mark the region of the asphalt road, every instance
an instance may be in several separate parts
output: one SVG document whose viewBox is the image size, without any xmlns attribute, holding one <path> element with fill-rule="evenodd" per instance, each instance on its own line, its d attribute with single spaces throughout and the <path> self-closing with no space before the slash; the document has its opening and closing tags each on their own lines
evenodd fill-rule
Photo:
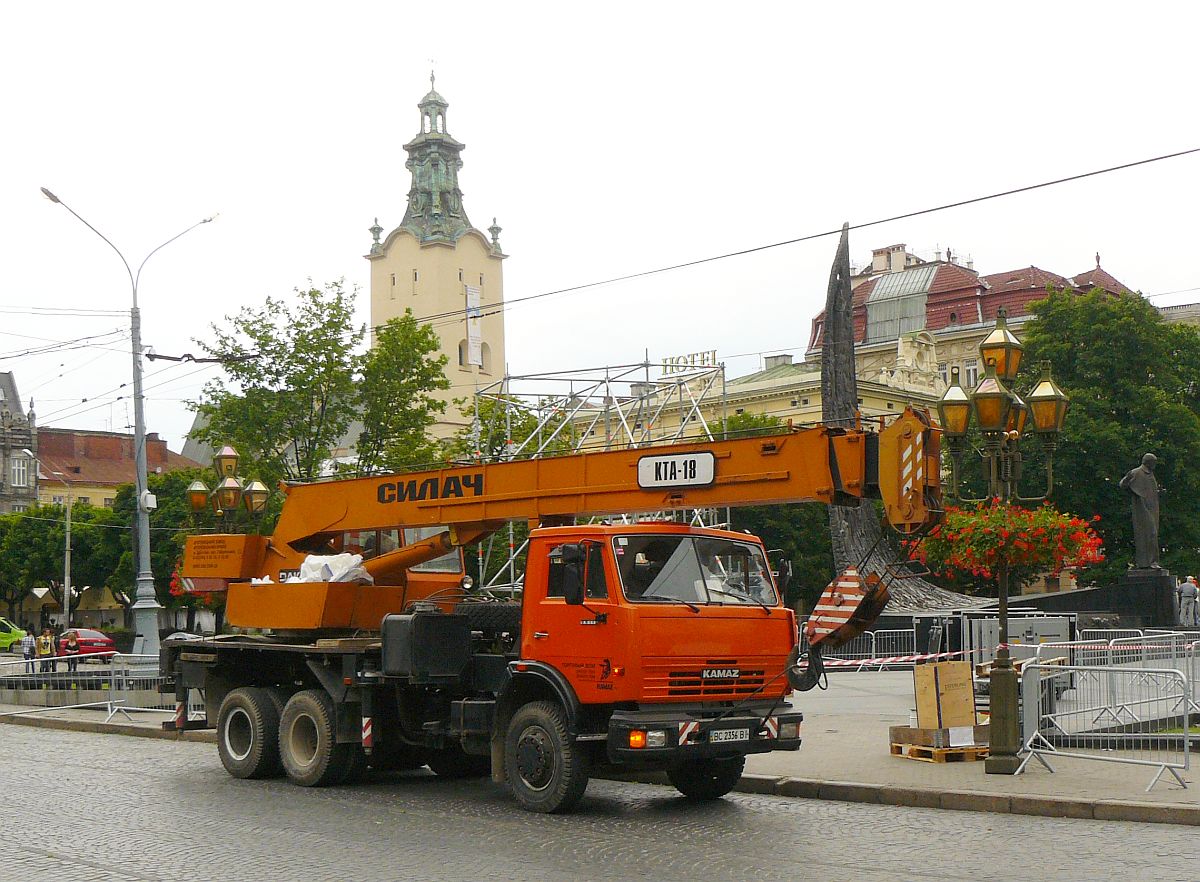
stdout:
<svg viewBox="0 0 1200 882">
<path fill-rule="evenodd" d="M 700 880 L 972 880 L 1191 880 L 1198 877 L 1195 828 L 942 811 L 738 795 L 705 805 L 688 804 L 668 788 L 594 780 L 578 812 L 565 816 L 536 816 L 517 809 L 502 790 L 486 782 L 445 782 L 420 772 L 350 788 L 302 789 L 282 781 L 238 781 L 224 774 L 213 746 L 0 725 L 0 773 L 8 786 L 7 810 L 0 814 L 0 878 L 17 882 L 207 880 L 230 882 L 416 880 Z"/>
</svg>

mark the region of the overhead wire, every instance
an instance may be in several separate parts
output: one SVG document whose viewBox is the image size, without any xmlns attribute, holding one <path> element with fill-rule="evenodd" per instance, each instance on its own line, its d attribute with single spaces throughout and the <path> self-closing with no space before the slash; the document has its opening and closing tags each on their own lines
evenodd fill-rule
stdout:
<svg viewBox="0 0 1200 882">
<path fill-rule="evenodd" d="M 496 306 L 480 309 L 479 318 L 497 314 L 519 304 L 562 294 L 573 293 L 611 284 L 655 275 L 841 234 L 843 228 L 839 227 L 760 245 L 646 270 L 629 273 L 600 280 L 505 300 Z M 1196 147 L 1050 180 L 880 218 L 861 223 L 848 225 L 849 231 L 858 230 L 1028 192 L 1192 154 L 1200 153 L 1200 147 Z M 418 322 L 431 324 L 442 319 L 463 320 L 465 308 L 416 317 Z M 375 326 L 372 330 L 377 331 L 383 326 Z"/>
</svg>

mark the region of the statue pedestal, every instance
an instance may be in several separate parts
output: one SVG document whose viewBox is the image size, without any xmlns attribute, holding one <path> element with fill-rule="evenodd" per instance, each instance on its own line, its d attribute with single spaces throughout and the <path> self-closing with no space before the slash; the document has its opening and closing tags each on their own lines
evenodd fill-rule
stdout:
<svg viewBox="0 0 1200 882">
<path fill-rule="evenodd" d="M 1151 627 L 1170 627 L 1178 623 L 1178 619 L 1175 601 L 1176 579 L 1165 569 L 1146 569 L 1134 568 L 1121 575 L 1118 580 L 1118 589 L 1126 605 L 1131 606 L 1144 616 Z"/>
</svg>

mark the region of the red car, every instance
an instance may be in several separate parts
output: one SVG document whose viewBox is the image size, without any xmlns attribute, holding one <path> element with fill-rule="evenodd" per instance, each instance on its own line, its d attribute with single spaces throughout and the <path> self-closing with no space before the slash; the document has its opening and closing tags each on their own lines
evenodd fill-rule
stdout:
<svg viewBox="0 0 1200 882">
<path fill-rule="evenodd" d="M 67 635 L 73 630 L 78 636 L 78 641 L 81 657 L 98 653 L 115 653 L 115 644 L 113 639 L 94 629 L 80 628 L 72 628 L 61 635 L 58 640 L 59 656 L 64 656 L 67 642 Z"/>
</svg>

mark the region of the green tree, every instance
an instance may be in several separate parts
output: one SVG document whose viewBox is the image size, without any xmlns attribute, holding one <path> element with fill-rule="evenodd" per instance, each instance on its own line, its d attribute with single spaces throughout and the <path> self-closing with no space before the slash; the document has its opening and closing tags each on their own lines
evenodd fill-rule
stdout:
<svg viewBox="0 0 1200 882">
<path fill-rule="evenodd" d="M 787 589 L 786 603 L 793 606 L 801 599 L 809 609 L 835 574 L 827 508 L 823 503 L 796 503 L 770 506 L 748 506 L 731 510 L 731 526 L 738 530 L 747 530 L 761 539 L 769 550 L 779 549 L 792 564 L 793 574 Z M 745 437 L 782 430 L 784 422 L 775 416 L 745 413 L 731 416 L 720 426 L 728 437 Z"/>
<path fill-rule="evenodd" d="M 1034 316 L 1021 333 L 1027 350 L 1019 390 L 1032 386 L 1039 361 L 1050 361 L 1055 380 L 1071 398 L 1071 406 L 1054 459 L 1054 505 L 1085 517 L 1100 514 L 1097 530 L 1105 541 L 1106 562 L 1088 571 L 1090 576 L 1102 582 L 1125 570 L 1132 558 L 1133 544 L 1129 499 L 1117 483 L 1149 451 L 1160 457 L 1156 475 L 1164 494 L 1159 536 L 1166 549 L 1161 563 L 1176 572 L 1193 570 L 1200 555 L 1200 529 L 1196 501 L 1200 496 L 1200 473 L 1192 466 L 1200 460 L 1200 332 L 1191 326 L 1165 323 L 1155 308 L 1138 295 L 1112 296 L 1097 289 L 1083 295 L 1051 289 L 1047 298 L 1032 305 Z M 1036 453 L 1025 469 L 1032 479 L 1041 472 Z"/>
<path fill-rule="evenodd" d="M 318 478 L 336 442 L 343 437 L 356 412 L 358 396 L 355 384 L 356 352 L 366 329 L 353 323 L 354 293 L 345 291 L 339 281 L 318 289 L 298 290 L 292 303 L 268 297 L 261 308 L 246 307 L 222 325 L 212 324 L 213 342 L 197 341 L 210 356 L 222 358 L 228 378 L 220 377 L 207 383 L 199 400 L 189 404 L 207 423 L 194 434 L 196 438 L 217 448 L 230 442 L 269 487 L 281 480 L 306 481 Z"/>
<path fill-rule="evenodd" d="M 431 325 L 418 324 L 410 309 L 406 309 L 404 316 L 392 319 L 378 329 L 375 344 L 362 359 L 360 385 L 362 430 L 356 444 L 359 471 L 365 474 L 421 468 L 437 461 L 442 450 L 427 434 L 439 414 L 445 411 L 446 403 L 429 395 L 433 391 L 449 389 L 450 384 L 444 373 L 446 355 L 435 356 L 441 343 Z"/>
</svg>

